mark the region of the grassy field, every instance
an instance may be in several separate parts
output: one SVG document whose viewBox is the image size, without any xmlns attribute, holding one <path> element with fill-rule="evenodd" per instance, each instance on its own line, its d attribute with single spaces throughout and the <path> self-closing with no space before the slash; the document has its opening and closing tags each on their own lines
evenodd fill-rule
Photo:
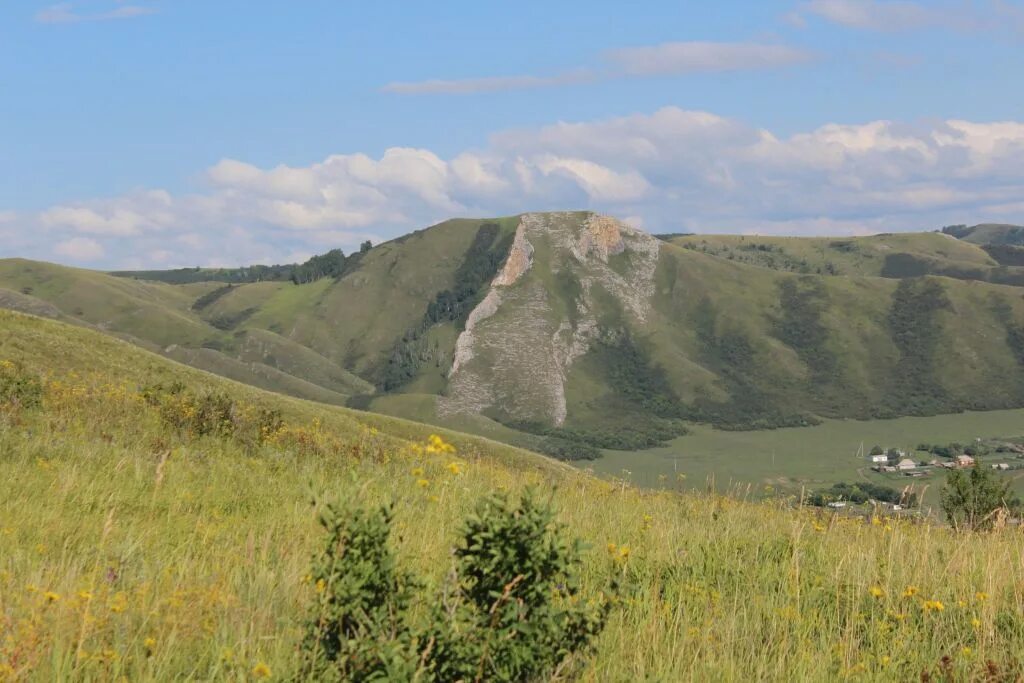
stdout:
<svg viewBox="0 0 1024 683">
<path fill-rule="evenodd" d="M 759 497 L 779 491 L 798 494 L 801 489 L 814 490 L 841 481 L 852 483 L 863 479 L 897 488 L 913 483 L 920 490 L 927 485 L 926 504 L 934 504 L 945 475 L 941 471 L 921 479 L 871 472 L 867 455 L 872 446 L 893 447 L 910 452 L 920 443 L 945 444 L 956 442 L 967 444 L 978 438 L 1018 436 L 1024 432 L 1024 410 L 1004 410 L 923 417 L 909 417 L 886 420 L 828 420 L 817 426 L 754 431 L 720 431 L 701 426 L 693 426 L 691 434 L 676 439 L 664 447 L 637 452 L 606 451 L 601 459 L 585 465 L 604 476 L 623 477 L 640 486 L 649 487 L 675 486 L 683 480 L 687 489 L 702 489 L 712 483 L 719 490 L 742 490 Z M 1024 494 L 1024 481 L 1010 473 L 1016 492 Z M 919 454 L 918 459 L 931 459 L 931 455 Z"/>
<path fill-rule="evenodd" d="M 959 535 L 942 527 L 879 518 L 869 521 L 792 510 L 779 498 L 755 503 L 709 494 L 646 491 L 609 483 L 527 453 L 474 437 L 442 432 L 459 452 L 433 456 L 422 448 L 431 430 L 413 423 L 283 398 L 189 369 L 87 330 L 0 312 L 0 355 L 5 372 L 44 377 L 42 407 L 5 411 L 0 422 L 0 678 L 18 680 L 284 680 L 294 671 L 302 622 L 316 592 L 307 580 L 310 558 L 320 539 L 314 496 L 368 505 L 396 502 L 396 541 L 401 564 L 424 574 L 435 588 L 447 573 L 460 522 L 483 493 L 534 486 L 551 499 L 570 532 L 590 543 L 581 575 L 585 595 L 617 575 L 625 590 L 593 654 L 573 675 L 582 680 L 917 680 L 923 672 L 956 680 L 1012 680 L 1024 673 L 1024 535 L 1009 529 L 982 535 Z M 140 385 L 175 380 L 195 390 L 225 390 L 247 415 L 255 407 L 280 409 L 286 424 L 261 442 L 235 435 L 199 436 L 171 426 L 138 394 Z M 422 615 L 430 607 L 424 597 L 415 609 Z"/>
</svg>

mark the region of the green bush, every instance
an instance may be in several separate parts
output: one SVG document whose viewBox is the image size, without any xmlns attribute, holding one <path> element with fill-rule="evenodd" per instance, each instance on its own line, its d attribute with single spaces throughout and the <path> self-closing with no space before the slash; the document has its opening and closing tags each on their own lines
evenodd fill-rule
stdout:
<svg viewBox="0 0 1024 683">
<path fill-rule="evenodd" d="M 567 673 L 588 650 L 603 628 L 612 603 L 607 599 L 594 602 L 581 598 L 578 577 L 581 549 L 580 540 L 568 540 L 548 505 L 540 503 L 530 490 L 516 503 L 503 493 L 485 497 L 464 524 L 462 541 L 455 550 L 455 571 L 422 624 L 413 624 L 409 609 L 417 590 L 422 595 L 422 582 L 399 569 L 388 542 L 392 514 L 390 506 L 371 512 L 346 510 L 326 505 L 320 519 L 328 534 L 324 547 L 315 559 L 311 576 L 318 593 L 314 610 L 307 624 L 296 679 L 324 681 L 414 680 L 429 681 L 525 681 Z"/>
<path fill-rule="evenodd" d="M 0 361 L 0 412 L 4 409 L 35 408 L 41 406 L 43 391 L 42 382 L 38 375 L 28 373 L 10 361 Z"/>
<path fill-rule="evenodd" d="M 313 562 L 311 578 L 317 592 L 315 607 L 306 627 L 306 634 L 301 646 L 301 663 L 297 680 L 333 681 L 410 680 L 417 668 L 412 632 L 406 621 L 415 581 L 397 568 L 395 558 L 388 545 L 393 511 L 388 506 L 374 511 L 348 510 L 332 505 L 325 505 L 319 521 L 328 533 L 322 550 Z"/>
<path fill-rule="evenodd" d="M 1010 491 L 1010 480 L 1000 480 L 994 470 L 982 466 L 979 461 L 967 470 L 955 470 L 950 473 L 940 495 L 940 505 L 950 525 L 957 529 L 978 531 L 988 529 L 992 527 L 1000 510 L 1008 512 L 1019 507 L 1019 502 Z"/>
</svg>

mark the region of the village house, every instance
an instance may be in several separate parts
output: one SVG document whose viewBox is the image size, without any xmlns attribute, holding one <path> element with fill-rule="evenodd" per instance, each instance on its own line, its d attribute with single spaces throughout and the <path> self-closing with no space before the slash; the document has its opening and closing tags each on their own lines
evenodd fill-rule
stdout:
<svg viewBox="0 0 1024 683">
<path fill-rule="evenodd" d="M 975 461 L 973 457 L 968 455 L 958 455 L 955 459 L 955 467 L 970 467 L 974 465 Z"/>
<path fill-rule="evenodd" d="M 905 459 L 900 460 L 897 467 L 900 471 L 912 470 L 916 468 L 917 464 L 913 460 L 908 458 L 903 458 Z"/>
</svg>

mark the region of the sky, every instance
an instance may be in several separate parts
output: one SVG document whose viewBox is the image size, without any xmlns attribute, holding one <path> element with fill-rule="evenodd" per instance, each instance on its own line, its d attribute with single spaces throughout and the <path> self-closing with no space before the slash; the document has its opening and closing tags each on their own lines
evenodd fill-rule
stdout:
<svg viewBox="0 0 1024 683">
<path fill-rule="evenodd" d="M 376 243 L 454 216 L 494 216 L 546 210 L 589 209 L 617 216 L 649 231 L 823 235 L 932 230 L 955 223 L 1024 222 L 1024 0 L 706 0 L 446 2 L 319 0 L 75 0 L 64 2 L 0 1 L 0 257 L 19 256 L 95 268 L 122 269 L 288 263 L 337 247 L 349 251 L 368 238 Z"/>
</svg>

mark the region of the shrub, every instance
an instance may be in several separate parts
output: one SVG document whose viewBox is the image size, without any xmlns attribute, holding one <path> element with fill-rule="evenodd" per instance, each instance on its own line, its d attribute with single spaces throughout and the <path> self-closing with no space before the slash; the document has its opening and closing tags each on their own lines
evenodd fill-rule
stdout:
<svg viewBox="0 0 1024 683">
<path fill-rule="evenodd" d="M 326 505 L 320 519 L 328 534 L 324 547 L 314 560 L 311 574 L 317 593 L 314 612 L 307 623 L 297 680 L 525 681 L 565 672 L 587 651 L 605 624 L 611 602 L 590 603 L 581 599 L 578 578 L 581 542 L 567 539 L 548 505 L 539 503 L 530 490 L 516 503 L 503 493 L 485 497 L 465 523 L 462 542 L 455 550 L 455 573 L 430 611 L 429 619 L 418 629 L 408 615 L 413 596 L 424 584 L 400 569 L 388 545 L 392 508 L 388 505 L 373 512 L 349 511 Z"/>
<path fill-rule="evenodd" d="M 41 406 L 43 391 L 42 382 L 38 376 L 27 372 L 10 361 L 0 361 L 0 412 L 6 409 L 35 408 Z"/>
<path fill-rule="evenodd" d="M 465 524 L 463 544 L 455 551 L 458 580 L 450 612 L 439 609 L 429 641 L 434 646 L 429 658 L 429 670 L 434 680 L 515 681 L 533 680 L 571 666 L 576 657 L 588 651 L 593 639 L 603 630 L 610 603 L 588 604 L 580 599 L 577 572 L 580 563 L 581 541 L 568 541 L 561 526 L 556 525 L 551 508 L 536 501 L 534 493 L 528 490 L 516 505 L 506 494 L 494 494 L 483 499 Z"/>
<path fill-rule="evenodd" d="M 149 386 L 140 391 L 145 402 L 159 409 L 160 416 L 165 425 L 193 436 L 230 436 L 234 434 L 238 426 L 236 403 L 224 392 L 210 392 L 199 394 L 189 391 L 181 381 L 165 385 L 161 384 Z"/>
<path fill-rule="evenodd" d="M 967 470 L 955 470 L 950 473 L 940 495 L 940 505 L 950 524 L 956 529 L 977 531 L 992 528 L 1000 510 L 1007 511 L 1019 507 L 1019 502 L 1010 491 L 1010 482 L 1006 480 L 1001 481 L 993 470 L 981 466 L 980 461 Z"/>
<path fill-rule="evenodd" d="M 314 560 L 311 575 L 317 594 L 314 612 L 306 626 L 306 635 L 301 647 L 300 680 L 335 681 L 410 680 L 416 668 L 411 632 L 405 620 L 414 584 L 412 577 L 397 569 L 395 558 L 388 545 L 393 510 L 388 506 L 369 512 L 360 510 L 348 511 L 333 505 L 325 505 L 319 521 L 328 533 L 321 553 Z"/>
</svg>

